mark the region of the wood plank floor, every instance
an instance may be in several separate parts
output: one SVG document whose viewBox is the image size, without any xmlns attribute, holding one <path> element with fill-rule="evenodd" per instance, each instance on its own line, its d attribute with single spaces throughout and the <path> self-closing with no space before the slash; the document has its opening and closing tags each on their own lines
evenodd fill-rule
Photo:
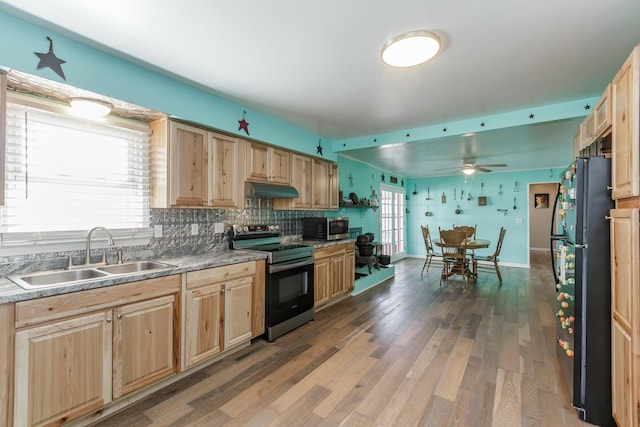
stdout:
<svg viewBox="0 0 640 427">
<path fill-rule="evenodd" d="M 580 421 L 571 406 L 568 391 L 562 382 L 555 351 L 554 285 L 547 253 L 533 253 L 531 269 L 503 268 L 503 287 L 498 286 L 496 274 L 481 273 L 477 283 L 464 287 L 461 281 L 453 280 L 439 288 L 440 265 L 433 266 L 421 279 L 422 259 L 407 259 L 396 263 L 396 276 L 382 284 L 318 312 L 315 321 L 301 327 L 270 344 L 262 340 L 152 395 L 124 411 L 100 422 L 99 426 L 487 426 L 589 426 Z"/>
</svg>

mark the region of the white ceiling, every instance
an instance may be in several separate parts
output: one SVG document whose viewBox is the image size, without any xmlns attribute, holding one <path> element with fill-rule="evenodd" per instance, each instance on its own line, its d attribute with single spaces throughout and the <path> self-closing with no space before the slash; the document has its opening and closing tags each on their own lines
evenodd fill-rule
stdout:
<svg viewBox="0 0 640 427">
<path fill-rule="evenodd" d="M 541 0 L 528 2 L 507 0 L 465 1 L 395 0 L 328 0 L 313 2 L 294 0 L 252 1 L 224 0 L 112 0 L 105 2 L 75 0 L 0 0 L 0 9 L 142 65 L 199 86 L 248 108 L 295 125 L 328 140 L 340 140 L 412 129 L 599 96 L 640 38 L 640 0 L 587 1 L 581 0 Z M 394 149 L 392 155 L 383 148 L 345 151 L 346 155 L 407 177 L 435 175 L 433 169 L 460 165 L 463 155 L 474 155 L 480 163 L 508 163 L 509 171 L 561 165 L 550 164 L 556 144 L 571 144 L 571 137 L 580 120 L 571 120 L 477 133 L 475 137 L 450 137 L 445 140 L 414 141 Z M 443 51 L 431 62 L 409 69 L 395 69 L 380 62 L 380 47 L 391 37 L 415 29 L 427 29 L 438 33 L 444 41 Z"/>
</svg>

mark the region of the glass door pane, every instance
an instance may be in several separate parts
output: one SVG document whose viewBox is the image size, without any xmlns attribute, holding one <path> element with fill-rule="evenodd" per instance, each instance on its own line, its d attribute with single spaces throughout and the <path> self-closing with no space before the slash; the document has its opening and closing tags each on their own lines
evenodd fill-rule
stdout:
<svg viewBox="0 0 640 427">
<path fill-rule="evenodd" d="M 380 195 L 380 210 L 381 208 L 380 221 L 382 253 L 391 256 L 392 261 L 402 258 L 405 254 L 405 213 L 406 209 L 405 204 L 405 188 L 398 188 L 381 184 Z"/>
</svg>

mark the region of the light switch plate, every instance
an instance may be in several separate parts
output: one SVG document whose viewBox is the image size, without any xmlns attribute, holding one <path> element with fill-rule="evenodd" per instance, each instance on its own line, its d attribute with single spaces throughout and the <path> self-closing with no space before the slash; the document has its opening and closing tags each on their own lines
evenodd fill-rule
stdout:
<svg viewBox="0 0 640 427">
<path fill-rule="evenodd" d="M 215 224 L 214 222 L 214 233 L 223 233 L 224 231 L 224 223 L 220 222 L 216 222 Z"/>
<path fill-rule="evenodd" d="M 198 225 L 197 223 L 195 224 L 191 224 L 191 235 L 193 236 L 197 236 L 199 231 L 198 229 Z"/>
<path fill-rule="evenodd" d="M 163 234 L 163 226 L 161 225 L 155 225 L 154 224 L 153 229 L 154 238 L 162 238 Z"/>
</svg>

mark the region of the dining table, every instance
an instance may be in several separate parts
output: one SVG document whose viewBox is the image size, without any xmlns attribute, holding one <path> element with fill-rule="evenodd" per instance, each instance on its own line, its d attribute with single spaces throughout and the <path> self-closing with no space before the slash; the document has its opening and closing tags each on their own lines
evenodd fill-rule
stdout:
<svg viewBox="0 0 640 427">
<path fill-rule="evenodd" d="M 468 251 L 472 251 L 478 249 L 488 248 L 491 243 L 489 240 L 481 239 L 466 239 L 459 243 L 446 243 L 441 240 L 434 240 L 433 244 L 441 248 L 455 248 L 459 254 L 464 254 L 463 260 L 468 255 Z M 474 282 L 477 278 L 477 272 L 470 269 L 472 268 L 467 268 L 466 271 L 468 271 L 468 279 Z M 461 269 L 452 269 L 449 275 L 456 274 L 452 272 L 461 271 Z"/>
</svg>

